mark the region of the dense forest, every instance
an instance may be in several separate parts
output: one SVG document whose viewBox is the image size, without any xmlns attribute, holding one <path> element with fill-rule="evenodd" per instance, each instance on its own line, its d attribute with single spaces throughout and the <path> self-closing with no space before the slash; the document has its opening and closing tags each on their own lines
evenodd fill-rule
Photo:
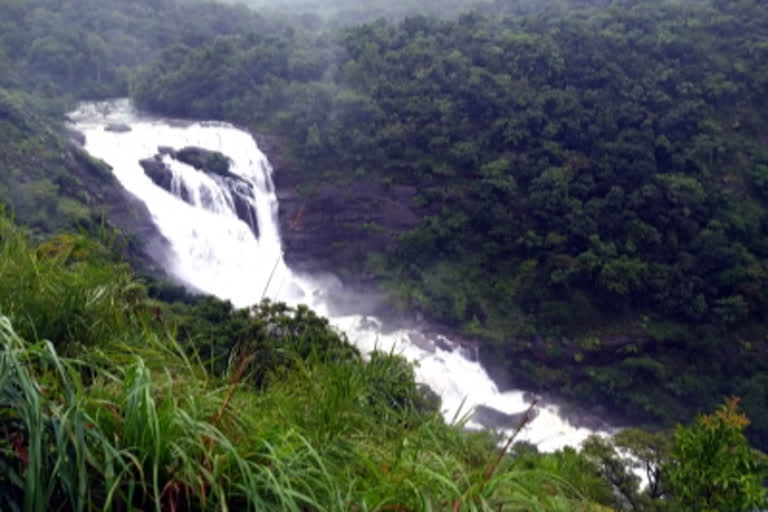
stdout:
<svg viewBox="0 0 768 512">
<path fill-rule="evenodd" d="M 1 0 L 0 5 L 0 69 L 9 68 L 9 73 L 0 73 L 0 85 L 7 87 L 22 86 L 27 90 L 52 98 L 61 96 L 97 98 L 126 95 L 131 71 L 174 43 L 202 45 L 216 36 L 240 34 L 250 31 L 269 32 L 270 24 L 244 8 L 223 8 L 212 3 L 182 2 L 163 0 L 140 2 L 107 2 L 95 0 L 63 0 L 55 2 L 44 0 Z"/>
<path fill-rule="evenodd" d="M 279 10 L 181 0 L 0 0 L 0 199 L 25 232 L 0 218 L 0 499 L 24 510 L 44 510 L 52 500 L 71 505 L 208 509 L 229 502 L 234 509 L 404 509 L 619 510 L 745 511 L 763 504 L 765 462 L 745 441 L 768 447 L 768 273 L 768 69 L 768 11 L 758 0 L 598 1 L 389 2 L 362 12 L 353 4 L 300 2 Z M 483 343 L 483 353 L 524 385 L 608 408 L 659 428 L 685 422 L 674 433 L 631 430 L 611 440 L 593 439 L 582 448 L 544 455 L 522 445 L 490 471 L 498 440 L 445 424 L 406 363 L 382 353 L 367 361 L 311 311 L 264 303 L 249 311 L 136 276 L 121 260 L 126 256 L 143 272 L 137 236 L 124 231 L 131 208 L 108 169 L 69 142 L 63 115 L 76 101 L 127 95 L 148 112 L 169 116 L 228 120 L 280 138 L 285 158 L 301 171 L 308 198 L 318 184 L 366 181 L 415 186 L 428 214 L 416 229 L 397 236 L 388 252 L 360 254 L 358 272 L 374 273 L 396 307 L 423 314 Z M 642 492 L 630 469 L 647 470 L 650 486 Z"/>
<path fill-rule="evenodd" d="M 351 0 L 290 0 L 277 3 L 267 0 L 221 0 L 225 3 L 248 6 L 273 18 L 277 18 L 298 25 L 303 29 L 313 31 L 357 25 L 382 19 L 397 20 L 405 17 L 426 16 L 449 19 L 470 11 L 491 14 L 530 14 L 543 8 L 559 5 L 565 8 L 578 2 L 525 0 L 423 0 L 419 1 L 407 0 L 391 0 L 387 1 L 371 0 L 364 4 Z M 583 4 L 608 4 L 608 0 L 582 0 Z"/>
</svg>

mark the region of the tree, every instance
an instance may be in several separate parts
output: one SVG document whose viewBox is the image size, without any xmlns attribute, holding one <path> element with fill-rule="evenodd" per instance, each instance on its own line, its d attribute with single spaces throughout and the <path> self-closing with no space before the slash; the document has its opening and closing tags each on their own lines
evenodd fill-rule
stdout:
<svg viewBox="0 0 768 512">
<path fill-rule="evenodd" d="M 676 433 L 672 461 L 664 467 L 664 471 L 676 505 L 681 512 L 743 512 L 766 506 L 766 489 L 763 485 L 767 470 L 764 457 L 751 449 L 743 432 L 750 422 L 741 411 L 738 398 L 730 398 L 713 415 L 700 415 L 691 427 L 678 426 Z"/>
<path fill-rule="evenodd" d="M 644 511 L 663 510 L 664 504 L 662 500 L 666 493 L 662 475 L 662 468 L 668 462 L 672 449 L 671 436 L 669 432 L 649 432 L 638 429 L 625 429 L 609 440 L 598 436 L 592 436 L 585 441 L 582 452 L 596 464 L 603 478 L 612 485 L 617 505 L 623 509 L 635 511 Z M 645 488 L 641 490 L 639 474 L 645 477 Z"/>
</svg>

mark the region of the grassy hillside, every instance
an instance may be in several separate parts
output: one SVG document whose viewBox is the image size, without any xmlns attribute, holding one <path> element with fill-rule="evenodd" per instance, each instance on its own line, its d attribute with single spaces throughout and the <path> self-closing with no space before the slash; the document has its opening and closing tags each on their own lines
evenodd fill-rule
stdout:
<svg viewBox="0 0 768 512">
<path fill-rule="evenodd" d="M 78 236 L 63 235 L 35 248 L 4 217 L 0 221 L 0 467 L 0 498 L 9 510 L 45 510 L 52 504 L 72 511 L 134 507 L 144 510 L 382 510 L 388 506 L 414 511 L 458 505 L 468 509 L 545 510 L 604 510 L 591 502 L 611 495 L 587 459 L 579 466 L 592 474 L 579 475 L 556 457 L 548 469 L 519 467 L 507 459 L 491 474 L 485 472 L 497 455 L 492 436 L 462 432 L 461 423 L 447 426 L 413 380 L 413 371 L 399 356 L 373 353 L 367 361 L 324 321 L 306 310 L 265 303 L 246 313 L 210 299 L 192 305 L 163 303 L 150 298 L 125 264 L 115 263 L 101 246 Z M 217 360 L 200 357 L 211 345 L 221 352 Z M 571 472 L 580 479 L 576 486 L 561 480 Z"/>
</svg>

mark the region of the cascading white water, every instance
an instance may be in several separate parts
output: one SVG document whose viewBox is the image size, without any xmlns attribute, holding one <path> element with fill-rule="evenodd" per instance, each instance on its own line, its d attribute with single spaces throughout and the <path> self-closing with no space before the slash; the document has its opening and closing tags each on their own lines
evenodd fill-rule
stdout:
<svg viewBox="0 0 768 512">
<path fill-rule="evenodd" d="M 259 302 L 264 295 L 290 304 L 305 303 L 329 319 L 365 354 L 375 349 L 394 350 L 416 364 L 417 379 L 431 387 L 443 399 L 443 413 L 450 421 L 460 409 L 462 414 L 482 404 L 504 413 L 520 413 L 529 407 L 522 391 L 500 392 L 479 364 L 464 357 L 460 350 L 445 350 L 433 337 L 409 328 L 383 334 L 379 320 L 358 316 L 333 317 L 323 297 L 322 284 L 310 276 L 295 275 L 283 261 L 278 219 L 278 203 L 272 181 L 272 168 L 250 134 L 223 123 L 183 123 L 139 115 L 126 99 L 112 102 L 84 104 L 70 115 L 75 127 L 86 136 L 86 150 L 92 155 L 107 162 L 122 185 L 145 203 L 160 231 L 169 240 L 172 250 L 168 272 L 199 290 L 230 300 L 239 307 Z M 192 146 L 223 153 L 233 161 L 230 171 L 252 186 L 253 198 L 247 197 L 257 214 L 258 236 L 236 214 L 233 193 L 221 180 L 164 155 L 161 161 L 172 170 L 171 193 L 156 185 L 144 172 L 138 161 L 156 156 L 160 145 L 178 150 Z M 551 451 L 566 445 L 575 446 L 595 431 L 572 426 L 560 417 L 556 406 L 544 404 L 539 407 L 539 414 L 518 438 L 536 444 L 542 451 Z M 104 130 L 111 122 L 131 126 L 130 132 Z M 187 200 L 181 200 L 182 188 L 186 188 Z"/>
</svg>

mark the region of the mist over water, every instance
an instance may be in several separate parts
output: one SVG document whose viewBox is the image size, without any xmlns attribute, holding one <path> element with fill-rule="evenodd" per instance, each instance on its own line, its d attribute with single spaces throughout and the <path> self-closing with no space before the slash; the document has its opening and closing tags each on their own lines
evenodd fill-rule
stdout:
<svg viewBox="0 0 768 512">
<path fill-rule="evenodd" d="M 386 330 L 379 319 L 353 314 L 336 316 L 328 294 L 338 293 L 338 288 L 327 290 L 327 281 L 317 277 L 295 274 L 284 262 L 278 222 L 278 203 L 272 179 L 273 169 L 251 135 L 228 124 L 213 122 L 182 122 L 144 116 L 135 111 L 127 99 L 102 103 L 86 103 L 70 114 L 74 127 L 86 136 L 85 150 L 111 166 L 116 177 L 126 189 L 145 203 L 160 231 L 170 243 L 167 272 L 195 289 L 232 301 L 241 308 L 259 302 L 264 296 L 293 305 L 306 304 L 325 317 L 365 354 L 375 349 L 395 351 L 415 363 L 417 380 L 427 385 L 441 396 L 443 413 L 447 420 L 472 412 L 476 406 L 485 406 L 506 414 L 522 413 L 530 406 L 523 390 L 500 392 L 481 366 L 445 337 L 415 329 Z M 156 156 L 160 145 L 178 150 L 192 146 L 220 152 L 232 160 L 230 171 L 248 183 L 254 192 L 251 205 L 257 213 L 258 234 L 237 215 L 231 190 L 220 180 L 165 155 L 162 160 L 173 172 L 172 193 L 156 185 L 144 172 L 138 161 Z M 552 451 L 567 445 L 575 446 L 595 431 L 573 426 L 559 416 L 557 405 L 540 404 L 537 418 L 517 438 L 535 444 L 542 451 Z M 104 130 L 111 123 L 130 125 L 131 131 L 118 132 Z M 182 186 L 190 192 L 186 202 L 179 197 Z M 467 426 L 481 428 L 481 424 L 471 420 Z"/>
</svg>

